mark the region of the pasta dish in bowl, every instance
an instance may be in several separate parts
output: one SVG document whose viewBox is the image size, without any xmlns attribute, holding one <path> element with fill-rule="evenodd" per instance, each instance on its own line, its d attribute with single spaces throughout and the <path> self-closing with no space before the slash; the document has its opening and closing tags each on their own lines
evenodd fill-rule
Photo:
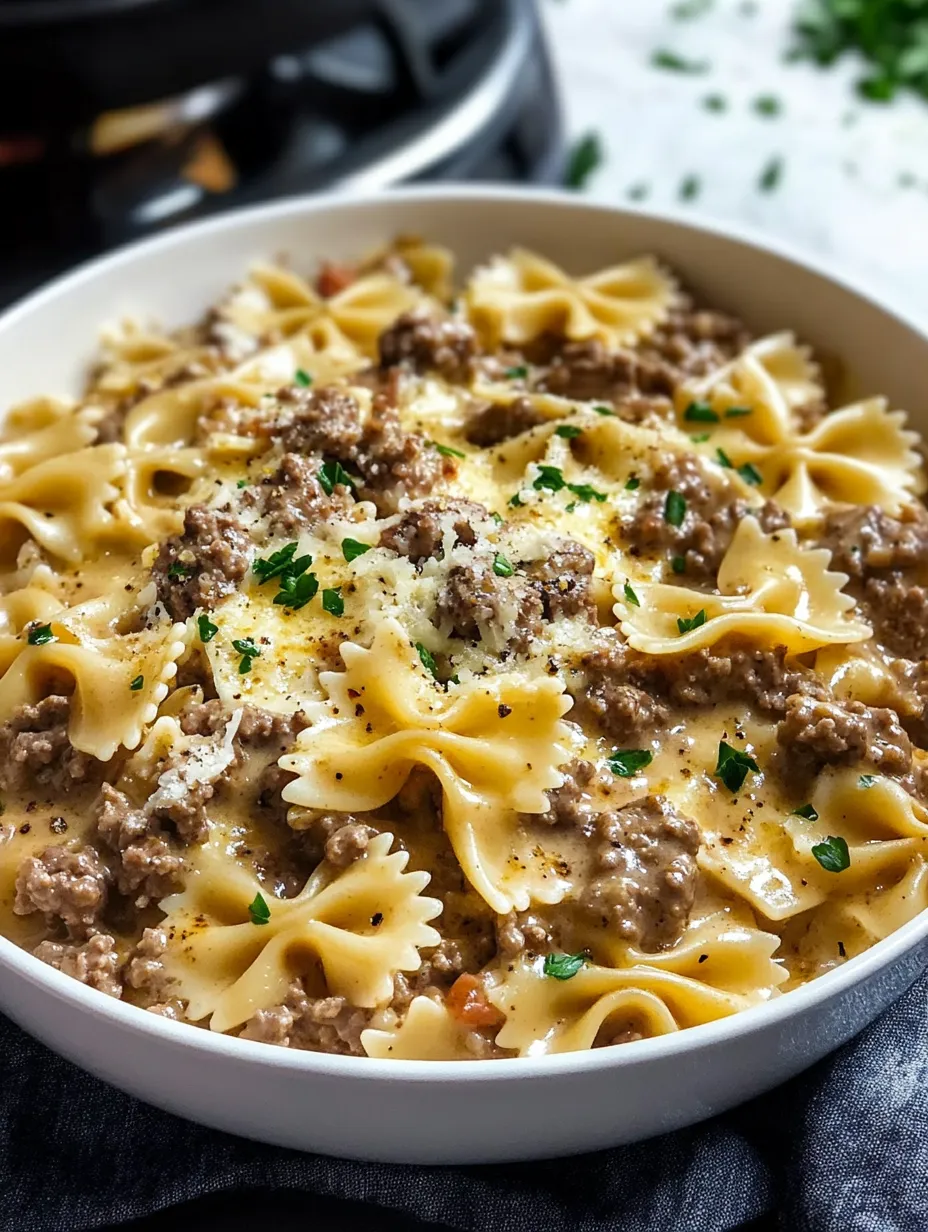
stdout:
<svg viewBox="0 0 928 1232">
<path fill-rule="evenodd" d="M 919 439 L 900 408 L 880 395 L 845 396 L 791 320 L 758 331 L 695 288 L 658 246 L 594 266 L 564 264 L 539 248 L 503 243 L 470 265 L 425 231 L 312 261 L 255 262 L 190 325 L 113 318 L 82 391 L 16 401 L 0 441 L 0 511 L 4 521 L 0 932 L 52 968 L 148 1018 L 205 1028 L 182 1037 L 234 1036 L 224 1057 L 253 1043 L 348 1057 L 357 1068 L 420 1061 L 516 1062 L 658 1040 L 771 1005 L 869 950 L 928 906 L 925 565 L 928 530 Z"/>
</svg>

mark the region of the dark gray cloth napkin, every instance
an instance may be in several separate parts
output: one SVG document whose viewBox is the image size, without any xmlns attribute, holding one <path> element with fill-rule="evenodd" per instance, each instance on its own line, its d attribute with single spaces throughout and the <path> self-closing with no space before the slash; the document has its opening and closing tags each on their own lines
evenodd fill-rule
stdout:
<svg viewBox="0 0 928 1232">
<path fill-rule="evenodd" d="M 232 1190 L 289 1189 L 368 1203 L 456 1229 L 518 1232 L 721 1232 L 774 1209 L 788 1232 L 926 1232 L 928 1228 L 928 976 L 878 1022 L 841 1051 L 779 1090 L 701 1126 L 629 1147 L 556 1162 L 459 1168 L 418 1168 L 345 1162 L 269 1147 L 194 1126 L 128 1098 L 55 1056 L 0 1016 L 0 1232 L 78 1232 L 148 1214 L 198 1196 Z"/>
</svg>

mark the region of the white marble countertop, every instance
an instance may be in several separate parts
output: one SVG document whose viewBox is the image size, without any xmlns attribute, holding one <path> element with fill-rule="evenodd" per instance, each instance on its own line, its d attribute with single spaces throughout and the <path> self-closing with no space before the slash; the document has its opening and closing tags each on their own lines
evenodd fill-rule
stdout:
<svg viewBox="0 0 928 1232">
<path fill-rule="evenodd" d="M 583 190 L 599 200 L 624 202 L 637 185 L 648 192 L 641 202 L 718 220 L 732 219 L 789 240 L 928 324 L 928 102 L 909 94 L 886 106 L 865 102 L 853 90 L 862 65 L 848 57 L 830 70 L 785 61 L 795 0 L 713 0 L 704 16 L 684 21 L 671 17 L 672 0 L 539 0 L 561 82 L 570 137 L 598 130 L 606 158 Z M 669 49 L 688 60 L 708 62 L 708 71 L 695 75 L 659 70 L 650 63 L 656 49 Z M 757 185 L 763 171 L 773 158 L 782 158 L 783 170 L 777 187 L 764 193 Z M 776 95 L 783 107 L 777 116 L 758 115 L 752 103 L 762 95 Z M 724 96 L 726 111 L 709 111 L 702 101 L 711 94 Z M 699 189 L 690 199 L 680 199 L 686 177 L 697 177 Z"/>
</svg>

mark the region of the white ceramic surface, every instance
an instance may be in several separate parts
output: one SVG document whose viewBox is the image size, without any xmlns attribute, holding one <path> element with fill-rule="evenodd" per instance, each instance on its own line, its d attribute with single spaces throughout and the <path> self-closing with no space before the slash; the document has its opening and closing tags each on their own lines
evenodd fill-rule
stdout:
<svg viewBox="0 0 928 1232">
<path fill-rule="evenodd" d="M 902 993 L 928 963 L 927 912 L 872 949 L 801 989 L 740 1015 L 676 1034 L 609 1049 L 544 1058 L 462 1063 L 378 1061 L 303 1053 L 232 1039 L 162 1019 L 89 990 L 0 939 L 0 1009 L 62 1055 L 138 1097 L 203 1123 L 274 1143 L 360 1158 L 412 1162 L 479 1162 L 574 1153 L 646 1137 L 705 1118 L 787 1079 L 853 1035 Z M 399 232 L 419 232 L 454 248 L 464 266 L 517 240 L 573 268 L 592 268 L 641 251 L 655 251 L 716 304 L 740 312 L 757 331 L 791 327 L 826 352 L 846 357 L 862 390 L 884 392 L 911 412 L 914 425 L 928 430 L 924 372 L 928 370 L 928 337 L 858 291 L 763 243 L 674 219 L 587 205 L 567 195 L 443 187 L 399 192 L 371 200 L 300 199 L 223 217 L 117 253 L 57 282 L 0 318 L 0 408 L 36 392 L 73 392 L 94 349 L 101 322 L 136 313 L 176 325 L 197 316 L 256 257 L 285 252 L 299 265 L 310 267 L 319 256 L 348 257 Z"/>
</svg>

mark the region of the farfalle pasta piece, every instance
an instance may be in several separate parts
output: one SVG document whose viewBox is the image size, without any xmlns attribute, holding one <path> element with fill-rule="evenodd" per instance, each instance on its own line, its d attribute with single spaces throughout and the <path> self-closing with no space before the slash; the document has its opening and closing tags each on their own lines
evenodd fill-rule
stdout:
<svg viewBox="0 0 928 1232">
<path fill-rule="evenodd" d="M 770 988 L 757 989 L 747 995 L 718 989 L 702 981 L 645 963 L 618 969 L 585 964 L 570 980 L 553 979 L 544 974 L 542 959 L 522 959 L 509 965 L 500 983 L 488 993 L 488 999 L 507 1019 L 495 1038 L 499 1046 L 525 1056 L 590 1049 L 604 1030 L 632 1025 L 645 1036 L 656 1036 L 726 1017 L 770 996 Z"/>
<path fill-rule="evenodd" d="M 54 691 L 60 692 L 62 680 L 68 681 L 72 700 L 68 735 L 74 747 L 103 761 L 109 760 L 119 747 L 136 748 L 146 727 L 153 722 L 176 674 L 176 665 L 186 648 L 186 627 L 164 620 L 136 632 L 97 638 L 87 633 L 87 615 L 79 607 L 49 615 L 50 631 L 54 640 L 32 646 L 20 635 L 20 649 L 0 680 L 0 716 L 9 716 L 18 707 L 37 703 Z"/>
<path fill-rule="evenodd" d="M 651 333 L 656 325 L 665 320 L 676 293 L 675 282 L 651 257 L 643 257 L 575 279 L 552 262 L 528 250 L 515 248 L 505 257 L 498 257 L 474 273 L 465 292 L 469 319 L 489 346 L 526 344 L 547 331 L 574 340 L 596 339 L 611 347 L 628 344 Z"/>
<path fill-rule="evenodd" d="M 204 473 L 206 465 L 202 450 L 194 448 L 169 448 L 132 449 L 127 453 L 126 470 L 121 483 L 122 496 L 114 505 L 114 513 L 136 536 L 140 545 L 155 543 L 176 532 L 183 521 L 183 510 L 178 501 L 178 494 L 190 486 L 196 478 Z"/>
<path fill-rule="evenodd" d="M 6 671 L 22 650 L 23 646 L 22 634 L 26 627 L 34 623 L 44 625 L 64 609 L 65 605 L 47 589 L 36 585 L 29 585 L 0 597 L 0 676 Z"/>
<path fill-rule="evenodd" d="M 79 408 L 70 403 L 50 398 L 43 398 L 12 408 L 4 418 L 2 437 L 0 441 L 0 483 L 6 482 L 41 462 L 59 455 L 73 453 L 91 444 L 97 436 L 97 424 L 103 412 L 92 407 Z"/>
<path fill-rule="evenodd" d="M 391 619 L 380 624 L 370 649 L 349 642 L 340 646 L 345 672 L 321 673 L 320 680 L 330 697 L 326 706 L 316 709 L 314 724 L 299 735 L 295 751 L 280 758 L 280 767 L 299 776 L 283 790 L 287 802 L 309 808 L 367 811 L 379 808 L 394 798 L 417 763 L 434 771 L 443 790 L 443 823 L 464 873 L 477 891 L 496 912 L 527 908 L 531 900 L 557 902 L 571 885 L 560 871 L 563 854 L 546 852 L 521 826 L 517 813 L 543 813 L 548 807 L 546 792 L 562 783 L 558 767 L 571 757 L 570 730 L 561 720 L 571 704 L 560 679 L 542 678 L 531 680 L 518 673 L 483 677 L 445 692 L 427 675 L 399 623 Z"/>
<path fill-rule="evenodd" d="M 841 590 L 847 580 L 846 574 L 828 572 L 831 556 L 827 550 L 801 547 L 793 530 L 781 530 L 765 535 L 755 517 L 742 519 L 718 572 L 718 595 L 665 584 L 637 583 L 634 592 L 638 604 L 629 599 L 621 582 L 614 587 L 615 609 L 624 634 L 635 649 L 654 655 L 683 653 L 713 644 L 726 636 L 741 636 L 764 646 L 783 645 L 794 654 L 832 643 L 846 644 L 864 640 L 872 634 L 869 626 L 848 616 L 855 602 Z"/>
<path fill-rule="evenodd" d="M 328 882 L 317 872 L 294 899 L 268 897 L 269 917 L 265 925 L 253 923 L 249 907 L 265 889 L 254 874 L 228 858 L 225 840 L 215 834 L 197 854 L 183 892 L 162 901 L 169 943 L 164 966 L 177 995 L 188 1001 L 188 1016 L 194 1020 L 208 1018 L 214 1031 L 228 1031 L 284 998 L 295 973 L 311 977 L 318 963 L 323 969 L 327 991 L 361 1007 L 374 1007 L 391 999 L 395 973 L 416 971 L 421 963 L 419 948 L 437 945 L 441 935 L 427 923 L 441 913 L 442 902 L 422 895 L 430 876 L 423 872 L 405 872 L 408 852 L 389 852 L 394 837 L 386 832 L 373 838 L 365 854 Z"/>
<path fill-rule="evenodd" d="M 367 1056 L 380 1059 L 434 1060 L 463 1060 L 474 1059 L 475 1055 L 466 1045 L 472 1031 L 451 1014 L 445 1005 L 425 996 L 413 998 L 405 1017 L 399 1025 L 384 1029 L 369 1028 L 361 1033 L 361 1043 Z"/>
</svg>

